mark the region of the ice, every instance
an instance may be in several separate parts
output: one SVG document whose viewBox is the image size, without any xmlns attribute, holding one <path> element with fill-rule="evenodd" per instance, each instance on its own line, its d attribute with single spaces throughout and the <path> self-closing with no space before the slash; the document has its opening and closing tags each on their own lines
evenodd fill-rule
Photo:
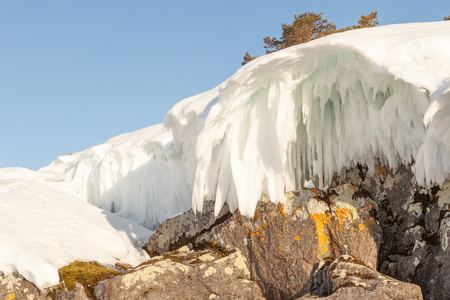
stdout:
<svg viewBox="0 0 450 300">
<path fill-rule="evenodd" d="M 225 202 L 232 211 L 239 209 L 243 215 L 252 216 L 258 202 L 264 194 L 274 203 L 285 201 L 285 192 L 308 188 L 326 189 L 335 173 L 360 163 L 367 164 L 371 173 L 380 162 L 395 169 L 398 165 L 411 163 L 418 182 L 422 184 L 441 183 L 450 176 L 450 21 L 383 26 L 340 33 L 261 57 L 244 66 L 218 87 L 179 102 L 165 116 L 164 123 L 115 137 L 105 143 L 80 152 L 58 157 L 53 163 L 36 172 L 18 168 L 0 169 L 0 225 L 4 229 L 0 235 L 0 271 L 6 273 L 18 271 L 40 287 L 57 283 L 57 269 L 74 260 L 97 260 L 104 263 L 120 260 L 136 262 L 146 258 L 136 247 L 137 243 L 152 232 L 138 225 L 154 230 L 162 221 L 191 208 L 201 213 L 204 200 L 215 200 L 216 216 Z"/>
<path fill-rule="evenodd" d="M 359 163 L 366 164 L 373 170 L 379 159 L 395 169 L 399 163 L 408 164 L 415 161 L 413 168 L 420 183 L 442 183 L 449 175 L 450 115 L 447 86 L 450 76 L 450 23 L 435 23 L 394 25 L 348 32 L 331 36 L 262 57 L 245 66 L 218 88 L 217 103 L 212 107 L 197 138 L 195 183 L 193 189 L 193 208 L 201 212 L 203 199 L 216 199 L 216 214 L 226 200 L 232 209 L 239 208 L 242 214 L 251 216 L 258 200 L 264 194 L 274 202 L 284 202 L 284 192 L 304 188 L 303 183 L 311 181 L 320 188 L 328 186 L 334 173 Z"/>
<path fill-rule="evenodd" d="M 37 171 L 41 175 L 55 174 L 53 180 L 69 182 L 73 194 L 94 205 L 133 221 L 150 229 L 154 229 L 163 221 L 176 213 L 184 211 L 190 208 L 190 196 L 192 189 L 182 171 L 182 159 L 180 153 L 172 151 L 172 133 L 160 124 L 129 133 L 120 135 L 102 144 L 78 153 L 72 154 L 73 158 L 65 156 L 57 159 L 49 166 Z"/>
</svg>

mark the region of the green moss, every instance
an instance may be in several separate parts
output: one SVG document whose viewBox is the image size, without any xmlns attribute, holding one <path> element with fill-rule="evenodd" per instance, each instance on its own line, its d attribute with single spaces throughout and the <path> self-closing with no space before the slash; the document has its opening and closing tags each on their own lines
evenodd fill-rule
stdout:
<svg viewBox="0 0 450 300">
<path fill-rule="evenodd" d="M 60 284 L 57 289 L 62 289 L 73 290 L 75 287 L 75 282 L 80 283 L 85 289 L 86 294 L 91 298 L 95 298 L 95 288 L 100 281 L 110 278 L 117 275 L 121 275 L 121 272 L 113 270 L 107 268 L 102 266 L 96 262 L 80 262 L 76 261 L 64 267 L 59 270 Z"/>
</svg>

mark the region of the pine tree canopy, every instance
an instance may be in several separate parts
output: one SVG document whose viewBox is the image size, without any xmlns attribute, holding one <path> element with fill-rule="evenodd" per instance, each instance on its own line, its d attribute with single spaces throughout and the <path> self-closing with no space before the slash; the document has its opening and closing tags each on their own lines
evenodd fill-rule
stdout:
<svg viewBox="0 0 450 300">
<path fill-rule="evenodd" d="M 331 34 L 356 29 L 376 26 L 379 22 L 377 17 L 377 13 L 376 11 L 366 15 L 361 15 L 357 25 L 350 26 L 345 28 L 337 29 L 336 25 L 322 18 L 323 12 L 317 14 L 313 12 L 309 12 L 299 15 L 294 15 L 294 21 L 291 25 L 282 23 L 282 35 L 280 39 L 268 36 L 263 39 L 265 45 L 263 46 L 266 50 L 266 54 L 267 54 L 299 44 L 305 43 L 310 41 Z M 252 56 L 246 51 L 242 65 L 243 65 L 258 57 L 256 56 Z"/>
</svg>

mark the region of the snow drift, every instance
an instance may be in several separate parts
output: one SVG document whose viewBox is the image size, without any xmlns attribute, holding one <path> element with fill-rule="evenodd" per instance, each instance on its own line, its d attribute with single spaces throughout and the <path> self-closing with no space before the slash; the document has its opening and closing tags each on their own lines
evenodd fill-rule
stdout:
<svg viewBox="0 0 450 300">
<path fill-rule="evenodd" d="M 25 202 L 40 198 L 42 193 L 52 206 L 64 205 L 61 194 L 68 195 L 72 202 L 89 203 L 116 214 L 104 214 L 123 217 L 152 229 L 164 220 L 191 207 L 201 212 L 204 199 L 215 199 L 217 213 L 225 202 L 242 213 L 251 216 L 260 197 L 265 194 L 274 202 L 284 202 L 284 192 L 303 188 L 305 184 L 323 188 L 329 184 L 334 173 L 361 163 L 373 167 L 380 160 L 394 168 L 400 164 L 414 163 L 413 170 L 419 183 L 441 183 L 450 176 L 450 21 L 386 26 L 336 34 L 259 58 L 243 67 L 221 85 L 209 91 L 179 102 L 166 115 L 164 123 L 113 138 L 106 143 L 78 153 L 57 158 L 52 164 L 36 172 L 10 169 L 0 172 L 0 176 L 16 172 L 13 188 L 8 188 L 11 178 L 0 181 L 0 201 L 7 204 L 0 214 L 21 213 L 12 199 L 21 199 Z M 23 246 L 18 242 L 6 247 L 12 236 L 2 233 L 0 239 L 0 269 L 7 272 L 18 269 L 20 264 L 48 255 L 47 248 L 38 243 L 37 252 L 15 259 L 10 252 Z M 93 227 L 100 227 L 117 237 L 111 239 L 132 254 L 119 232 L 137 225 L 108 226 L 95 224 L 94 220 L 89 219 Z M 42 286 L 56 279 L 40 278 L 39 269 L 28 269 L 30 279 Z M 75 249 L 63 259 L 83 257 L 82 249 Z M 129 234 L 133 243 L 147 232 Z M 25 222 L 19 229 L 25 232 L 34 225 Z M 90 255 L 95 258 L 103 250 L 98 246 Z M 57 226 L 65 217 L 43 226 Z M 124 252 L 117 253 L 105 252 L 107 256 L 123 256 Z M 29 191 L 31 198 L 20 195 L 19 190 Z M 40 208 L 32 206 L 26 209 L 31 213 Z M 33 182 L 45 185 L 45 189 L 36 187 Z M 133 253 L 132 258 L 139 261 L 139 253 Z M 84 234 L 89 225 L 78 229 Z M 103 234 L 94 230 L 91 236 Z M 53 270 L 62 263 L 56 263 L 52 265 Z M 51 236 L 57 233 L 50 231 L 45 234 Z M 109 260 L 99 255 L 98 260 Z"/>
</svg>

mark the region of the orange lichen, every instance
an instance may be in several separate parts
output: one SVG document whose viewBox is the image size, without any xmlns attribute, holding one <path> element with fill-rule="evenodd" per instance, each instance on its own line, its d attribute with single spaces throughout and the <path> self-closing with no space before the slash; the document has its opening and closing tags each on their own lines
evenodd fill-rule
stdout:
<svg viewBox="0 0 450 300">
<path fill-rule="evenodd" d="M 261 218 L 262 214 L 260 209 L 258 209 L 255 211 L 254 218 L 254 219 Z"/>
<path fill-rule="evenodd" d="M 331 221 L 332 216 L 331 215 L 327 215 L 323 213 L 319 213 L 315 214 L 310 214 L 311 219 L 314 221 L 317 234 L 319 253 L 320 257 L 324 255 L 328 252 L 328 248 L 330 244 L 329 238 L 326 234 L 326 225 L 330 223 Z"/>
<path fill-rule="evenodd" d="M 263 225 L 264 229 L 265 228 L 267 227 L 267 223 L 264 222 Z M 269 220 L 270 222 L 270 219 Z"/>
<path fill-rule="evenodd" d="M 285 212 L 283 207 L 281 203 L 278 204 L 279 213 L 283 214 L 283 215 L 287 216 L 287 214 Z"/>
<path fill-rule="evenodd" d="M 261 239 L 262 243 L 265 239 L 263 236 Z"/>
<path fill-rule="evenodd" d="M 382 165 L 381 164 L 380 162 L 378 167 L 379 169 L 379 175 L 380 175 L 386 172 L 386 166 Z"/>
<path fill-rule="evenodd" d="M 296 235 L 294 238 L 295 241 L 299 241 L 300 238 L 299 235 Z"/>
<path fill-rule="evenodd" d="M 343 230 L 344 220 L 345 219 L 350 221 L 353 222 L 353 219 L 351 210 L 347 208 L 337 208 L 335 212 L 338 224 L 338 230 Z"/>
<path fill-rule="evenodd" d="M 361 223 L 358 225 L 358 226 L 361 231 L 363 231 L 365 229 L 365 225 Z"/>
<path fill-rule="evenodd" d="M 254 237 L 252 236 L 254 236 L 254 231 L 252 230 L 250 230 L 250 236 Z"/>
</svg>

